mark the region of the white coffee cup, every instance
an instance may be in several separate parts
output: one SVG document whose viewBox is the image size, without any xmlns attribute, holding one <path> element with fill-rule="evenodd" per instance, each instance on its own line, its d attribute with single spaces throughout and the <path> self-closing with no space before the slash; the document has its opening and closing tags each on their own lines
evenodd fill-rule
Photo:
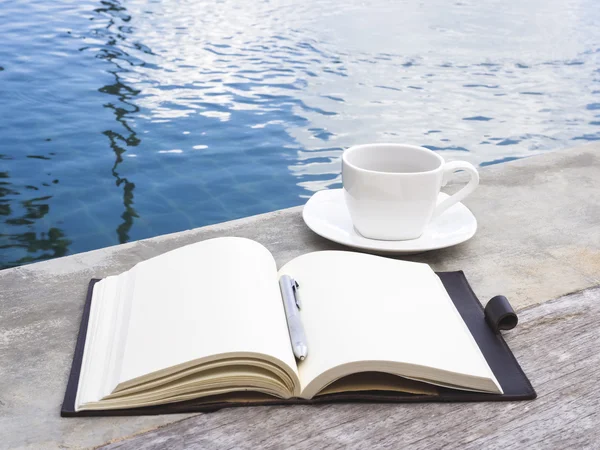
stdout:
<svg viewBox="0 0 600 450">
<path fill-rule="evenodd" d="M 355 229 L 364 237 L 381 240 L 405 240 L 419 238 L 430 221 L 473 192 L 479 184 L 479 174 L 473 165 L 464 161 L 454 161 L 446 163 L 440 155 L 426 148 L 412 145 L 398 144 L 365 144 L 351 147 L 344 151 L 342 158 L 342 177 L 346 203 Z M 471 175 L 468 184 L 455 194 L 437 204 L 438 194 L 455 171 L 462 170 Z"/>
</svg>

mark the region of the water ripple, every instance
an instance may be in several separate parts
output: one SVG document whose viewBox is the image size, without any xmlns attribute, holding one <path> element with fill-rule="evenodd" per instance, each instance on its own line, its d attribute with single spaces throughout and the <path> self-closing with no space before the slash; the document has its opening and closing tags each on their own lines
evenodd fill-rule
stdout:
<svg viewBox="0 0 600 450">
<path fill-rule="evenodd" d="M 340 159 L 343 148 L 358 143 L 378 141 L 411 142 L 439 151 L 448 159 L 465 159 L 483 167 L 578 143 L 600 139 L 600 41 L 596 31 L 600 13 L 593 0 L 504 2 L 502 10 L 487 2 L 466 0 L 459 3 L 379 0 L 345 2 L 301 0 L 278 2 L 204 1 L 93 0 L 41 2 L 34 0 L 5 0 L 0 18 L 0 113 L 0 268 L 213 223 L 302 203 L 315 190 L 340 186 Z"/>
</svg>

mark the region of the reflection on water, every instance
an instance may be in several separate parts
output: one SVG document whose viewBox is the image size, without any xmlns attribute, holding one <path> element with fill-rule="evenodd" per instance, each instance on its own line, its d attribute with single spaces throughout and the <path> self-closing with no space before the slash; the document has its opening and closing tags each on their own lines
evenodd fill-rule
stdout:
<svg viewBox="0 0 600 450">
<path fill-rule="evenodd" d="M 7 0 L 0 18 L 0 114 L 0 267 L 8 267 L 300 204 L 316 190 L 340 186 L 340 152 L 351 144 L 378 141 L 407 142 L 428 146 L 449 159 L 464 159 L 485 166 L 600 138 L 600 37 L 597 32 L 600 9 L 594 0 L 420 2 L 383 0 L 345 2 L 300 0 L 276 2 L 141 0 L 26 1 Z"/>
<path fill-rule="evenodd" d="M 131 20 L 131 16 L 127 15 L 125 8 L 117 1 L 102 1 L 103 7 L 93 10 L 99 15 L 109 17 L 105 30 L 101 33 L 107 40 L 103 48 L 98 51 L 97 57 L 105 60 L 114 64 L 114 68 L 107 71 L 115 77 L 114 83 L 102 87 L 99 91 L 116 97 L 115 103 L 110 102 L 103 105 L 114 113 L 115 119 L 121 126 L 123 134 L 113 130 L 106 130 L 102 133 L 107 136 L 110 143 L 110 148 L 115 152 L 115 162 L 111 169 L 112 174 L 116 181 L 115 185 L 123 190 L 123 212 L 121 216 L 123 222 L 117 227 L 116 232 L 120 244 L 129 241 L 129 233 L 135 218 L 139 217 L 133 206 L 135 184 L 126 178 L 119 175 L 119 166 L 123 161 L 123 154 L 127 151 L 127 147 L 135 147 L 141 142 L 126 120 L 140 110 L 133 102 L 134 97 L 141 92 L 121 82 L 120 74 L 129 71 L 121 65 L 128 64 L 135 65 L 126 52 L 118 49 L 118 43 L 125 41 L 125 37 L 131 30 L 125 24 Z"/>
<path fill-rule="evenodd" d="M 24 231 L 11 234 L 1 234 L 0 249 L 18 249 L 24 255 L 14 263 L 23 264 L 63 256 L 67 253 L 70 241 L 65 238 L 63 232 L 55 227 L 51 227 L 37 235 L 33 232 Z M 16 227 L 22 230 L 44 219 L 49 210 L 48 200 L 50 196 L 28 198 L 22 201 L 20 206 L 21 211 L 16 214 L 12 210 L 9 197 L 20 195 L 11 182 L 8 172 L 0 172 L 0 216 L 3 216 L 4 224 L 10 226 L 9 231 Z M 4 155 L 0 154 L 0 161 L 9 159 Z M 24 187 L 34 191 L 38 190 L 33 186 Z"/>
</svg>

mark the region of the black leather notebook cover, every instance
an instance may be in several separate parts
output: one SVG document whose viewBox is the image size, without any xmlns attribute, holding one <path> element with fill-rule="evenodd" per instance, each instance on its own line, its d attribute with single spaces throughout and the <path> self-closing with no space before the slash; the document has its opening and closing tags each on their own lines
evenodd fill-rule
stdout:
<svg viewBox="0 0 600 450">
<path fill-rule="evenodd" d="M 62 417 L 101 416 L 147 415 L 176 413 L 211 412 L 227 407 L 267 405 L 312 404 L 340 402 L 467 402 L 528 400 L 536 398 L 536 393 L 502 336 L 493 330 L 486 320 L 483 307 L 475 295 L 462 271 L 458 272 L 443 272 L 438 274 L 455 305 L 479 346 L 489 365 L 503 389 L 504 394 L 493 394 L 477 393 L 443 388 L 439 388 L 439 395 L 420 395 L 391 392 L 354 392 L 325 395 L 312 400 L 294 399 L 289 400 L 273 399 L 235 403 L 203 399 L 139 408 L 116 410 L 75 412 L 75 400 L 79 379 L 90 311 L 93 286 L 99 280 L 95 279 L 90 282 L 74 356 L 65 396 L 61 411 Z"/>
</svg>

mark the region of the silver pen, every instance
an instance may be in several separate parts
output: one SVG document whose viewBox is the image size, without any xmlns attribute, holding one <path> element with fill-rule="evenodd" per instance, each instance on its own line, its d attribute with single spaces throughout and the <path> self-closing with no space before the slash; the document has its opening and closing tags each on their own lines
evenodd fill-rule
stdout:
<svg viewBox="0 0 600 450">
<path fill-rule="evenodd" d="M 307 357 L 308 348 L 304 328 L 301 321 L 299 313 L 300 308 L 300 304 L 297 293 L 299 285 L 294 279 L 287 275 L 282 275 L 279 280 L 287 322 L 290 339 L 292 346 L 293 352 L 296 358 L 302 361 Z"/>
</svg>

